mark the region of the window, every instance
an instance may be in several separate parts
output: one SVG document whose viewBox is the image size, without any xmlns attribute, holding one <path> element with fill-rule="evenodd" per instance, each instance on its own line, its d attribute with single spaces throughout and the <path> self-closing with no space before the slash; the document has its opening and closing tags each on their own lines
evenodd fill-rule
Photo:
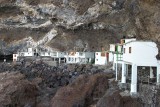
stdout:
<svg viewBox="0 0 160 107">
<path fill-rule="evenodd" d="M 123 50 L 123 53 L 125 53 L 125 47 Z"/>
<path fill-rule="evenodd" d="M 98 55 L 98 53 L 95 54 Z"/>
<path fill-rule="evenodd" d="M 83 56 L 83 52 L 81 52 L 80 51 L 79 56 Z"/>
<path fill-rule="evenodd" d="M 123 43 L 125 43 L 125 40 L 123 40 Z"/>
<path fill-rule="evenodd" d="M 129 47 L 129 53 L 131 53 L 131 47 Z"/>
<path fill-rule="evenodd" d="M 99 60 L 97 59 L 96 59 L 97 61 Z"/>
<path fill-rule="evenodd" d="M 115 46 L 115 52 L 118 51 L 118 46 Z"/>
<path fill-rule="evenodd" d="M 101 52 L 101 57 L 105 57 L 105 52 Z"/>
<path fill-rule="evenodd" d="M 121 44 L 124 44 L 125 42 L 125 40 L 123 39 L 121 39 Z"/>
</svg>

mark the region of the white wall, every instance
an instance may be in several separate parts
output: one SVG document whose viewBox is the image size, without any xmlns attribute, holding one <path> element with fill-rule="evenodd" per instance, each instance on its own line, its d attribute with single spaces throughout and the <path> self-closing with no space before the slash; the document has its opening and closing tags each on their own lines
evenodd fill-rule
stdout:
<svg viewBox="0 0 160 107">
<path fill-rule="evenodd" d="M 31 52 L 29 53 L 33 52 L 33 49 L 32 48 L 28 48 L 28 52 Z"/>
<path fill-rule="evenodd" d="M 51 56 L 51 53 L 49 52 L 41 52 L 41 55 L 39 56 Z"/>
<path fill-rule="evenodd" d="M 85 64 L 89 61 L 91 61 L 91 59 L 94 59 L 94 52 L 77 52 L 73 55 L 65 54 L 64 52 L 64 56 L 67 60 L 66 61 L 66 63 L 81 63 Z M 70 59 L 70 60 L 69 61 L 69 59 Z"/>
<path fill-rule="evenodd" d="M 110 44 L 110 51 L 115 52 L 115 44 Z"/>
<path fill-rule="evenodd" d="M 65 54 L 64 52 L 57 52 L 57 57 L 59 58 L 63 58 Z"/>
<path fill-rule="evenodd" d="M 101 56 L 101 52 L 96 52 L 95 55 L 95 65 L 106 65 L 107 64 L 107 60 L 106 53 L 105 51 L 105 56 Z"/>
<path fill-rule="evenodd" d="M 76 52 L 75 57 L 76 57 L 79 58 L 77 57 L 84 58 L 94 58 L 94 52 Z"/>
<path fill-rule="evenodd" d="M 125 44 L 126 43 L 133 41 L 136 41 L 136 38 L 133 38 L 129 39 L 123 39 L 125 40 Z"/>
<path fill-rule="evenodd" d="M 85 58 L 95 58 L 95 53 L 93 52 L 85 52 Z"/>
<path fill-rule="evenodd" d="M 60 58 L 66 57 L 69 56 L 64 54 L 66 53 L 62 52 L 51 52 L 51 56 L 50 54 L 51 57 Z"/>
<path fill-rule="evenodd" d="M 13 61 L 17 61 L 18 59 L 18 54 L 13 54 Z"/>
<path fill-rule="evenodd" d="M 158 50 L 157 45 L 153 42 L 152 42 L 136 41 L 135 42 L 131 42 L 127 44 L 124 45 L 125 51 L 125 53 L 123 55 L 123 60 L 127 62 L 131 62 L 138 65 L 139 66 L 155 66 L 157 63 L 156 55 L 158 54 Z M 129 47 L 131 47 L 131 53 L 129 53 Z"/>
<path fill-rule="evenodd" d="M 111 52 L 109 52 L 109 62 L 113 62 L 114 58 L 113 53 Z"/>
<path fill-rule="evenodd" d="M 117 48 L 118 48 L 118 52 L 121 53 L 122 51 L 122 46 L 118 45 Z"/>
<path fill-rule="evenodd" d="M 57 52 L 51 52 L 51 57 L 57 57 Z"/>
<path fill-rule="evenodd" d="M 34 56 L 34 53 L 30 52 L 19 52 L 19 55 L 17 56 Z"/>
</svg>

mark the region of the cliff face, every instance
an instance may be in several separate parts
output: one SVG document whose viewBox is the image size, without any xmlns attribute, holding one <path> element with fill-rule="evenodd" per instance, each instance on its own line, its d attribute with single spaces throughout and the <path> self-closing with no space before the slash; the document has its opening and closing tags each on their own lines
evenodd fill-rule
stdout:
<svg viewBox="0 0 160 107">
<path fill-rule="evenodd" d="M 158 0 L 0 0 L 0 39 L 4 41 L 8 44 L 6 50 L 10 50 L 11 53 L 17 50 L 17 47 L 20 48 L 27 46 L 24 44 L 31 40 L 35 44 L 39 41 L 45 38 L 48 33 L 54 30 L 57 33 L 51 33 L 52 37 L 46 42 L 41 43 L 46 46 L 50 46 L 51 48 L 56 49 L 63 51 L 67 50 L 71 50 L 77 47 L 82 49 L 98 51 L 100 50 L 102 46 L 108 49 L 108 44 L 118 42 L 120 38 L 124 36 L 128 36 L 132 37 L 135 36 L 139 39 L 152 40 L 156 42 L 160 49 L 160 1 Z M 29 40 L 28 37 L 34 38 Z M 10 44 L 14 44 L 12 48 Z"/>
</svg>

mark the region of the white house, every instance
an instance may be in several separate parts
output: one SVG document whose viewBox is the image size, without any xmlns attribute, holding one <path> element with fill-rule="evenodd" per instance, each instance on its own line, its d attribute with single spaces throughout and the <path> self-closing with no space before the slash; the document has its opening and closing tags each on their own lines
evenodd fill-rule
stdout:
<svg viewBox="0 0 160 107">
<path fill-rule="evenodd" d="M 119 44 L 114 47 L 114 45 L 110 45 L 110 51 L 109 57 L 110 57 L 114 58 L 111 60 L 113 63 L 113 69 L 116 70 L 116 81 L 117 79 L 117 65 L 118 63 L 122 65 L 122 70 L 121 83 L 126 83 L 126 79 L 128 70 L 128 65 L 131 65 L 131 93 L 137 93 L 137 76 L 138 78 L 137 72 L 137 68 L 138 66 L 145 67 L 150 67 L 150 77 L 153 77 L 153 71 L 151 67 L 156 67 L 157 69 L 157 73 L 156 80 L 157 78 L 157 83 L 160 83 L 160 61 L 156 59 L 156 55 L 158 54 L 158 49 L 156 43 L 149 41 L 138 41 L 135 39 L 122 39 L 120 44 Z M 121 50 L 116 48 L 121 47 Z M 112 56 L 110 56 L 111 53 Z M 115 52 L 114 50 L 115 48 Z"/>
<path fill-rule="evenodd" d="M 117 43 L 118 44 L 110 44 L 109 57 L 109 61 L 115 63 L 117 63 L 117 58 L 119 58 L 119 60 L 122 56 L 122 45 Z"/>
<path fill-rule="evenodd" d="M 51 57 L 56 58 L 64 58 L 65 53 L 63 52 L 53 51 L 55 52 L 51 52 L 50 56 L 51 54 Z"/>
<path fill-rule="evenodd" d="M 13 62 L 16 62 L 18 59 L 18 54 L 13 54 Z"/>
<path fill-rule="evenodd" d="M 159 60 L 156 59 L 156 55 L 158 55 L 158 49 L 156 43 L 149 41 L 131 41 L 124 44 L 123 45 L 123 53 L 122 70 L 122 76 L 121 81 L 122 83 L 126 83 L 126 79 L 127 65 L 131 65 L 132 66 L 131 77 L 131 91 L 132 93 L 136 93 L 137 91 L 137 67 L 140 66 L 146 67 L 150 67 L 150 76 L 152 77 L 153 72 L 151 67 L 156 67 L 157 69 L 157 74 L 156 79 L 157 77 L 157 83 L 160 83 L 160 65 Z"/>
<path fill-rule="evenodd" d="M 18 52 L 18 56 L 29 56 L 29 57 L 37 55 L 36 54 L 36 49 L 30 48 L 26 49 L 21 50 L 21 52 Z"/>
<path fill-rule="evenodd" d="M 94 52 L 69 52 L 71 53 L 67 53 L 65 56 L 66 59 L 66 63 L 83 63 L 84 64 L 91 63 L 92 60 L 94 60 Z"/>
<path fill-rule="evenodd" d="M 132 38 L 130 39 L 121 39 L 120 43 L 112 44 L 110 44 L 109 55 L 109 62 L 112 62 L 113 64 L 113 70 L 116 70 L 116 73 L 117 74 L 117 64 L 119 64 L 117 63 L 121 64 L 121 62 L 123 59 L 123 44 L 133 41 L 136 41 L 136 38 Z M 116 81 L 117 79 L 118 78 L 116 74 L 116 77 Z"/>
<path fill-rule="evenodd" d="M 40 52 L 40 56 L 51 56 L 51 52 Z"/>
<path fill-rule="evenodd" d="M 52 52 L 51 51 L 50 56 L 53 58 L 54 62 L 57 58 L 60 64 L 63 59 L 63 62 L 66 62 L 64 58 L 65 58 L 65 52 L 61 52 L 56 51 Z"/>
<path fill-rule="evenodd" d="M 109 53 L 107 52 L 95 52 L 95 65 L 106 65 L 109 59 Z"/>
<path fill-rule="evenodd" d="M 122 60 L 123 54 L 122 56 L 123 50 L 123 44 L 133 41 L 136 41 L 136 38 L 132 38 L 128 39 L 121 39 L 120 43 L 112 44 L 110 44 L 109 57 L 109 62 L 113 62 L 113 64 L 118 63 L 116 62 L 121 63 L 120 61 Z"/>
</svg>

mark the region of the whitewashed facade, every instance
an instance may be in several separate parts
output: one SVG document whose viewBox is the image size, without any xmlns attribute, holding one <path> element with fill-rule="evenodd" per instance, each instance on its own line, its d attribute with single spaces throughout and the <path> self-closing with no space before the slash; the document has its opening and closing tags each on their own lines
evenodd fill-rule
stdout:
<svg viewBox="0 0 160 107">
<path fill-rule="evenodd" d="M 157 63 L 156 55 L 158 54 L 158 49 L 156 43 L 148 41 L 131 41 L 133 42 L 129 42 L 123 45 L 123 50 L 126 50 L 123 53 L 123 61 L 126 62 L 130 63 L 134 64 L 133 63 L 140 66 L 155 66 Z"/>
<path fill-rule="evenodd" d="M 40 56 L 51 56 L 51 52 L 40 52 Z"/>
<path fill-rule="evenodd" d="M 132 41 L 123 45 L 123 53 L 122 70 L 122 77 L 121 81 L 122 83 L 126 83 L 126 66 L 129 65 L 127 64 L 132 65 L 131 86 L 131 93 L 137 93 L 137 67 L 140 66 L 150 67 L 150 77 L 152 77 L 152 71 L 151 67 L 155 67 L 157 68 L 156 72 L 157 72 L 156 80 L 157 78 L 157 83 L 160 83 L 160 64 L 158 59 L 157 61 L 156 55 L 158 55 L 158 49 L 156 43 L 149 41 Z"/>
<path fill-rule="evenodd" d="M 53 51 L 55 52 L 51 52 L 50 56 L 54 58 L 64 58 L 65 53 L 63 52 Z"/>
<path fill-rule="evenodd" d="M 109 59 L 109 56 L 108 58 L 109 54 L 108 52 L 95 52 L 95 65 L 106 65 Z"/>
<path fill-rule="evenodd" d="M 16 62 L 18 59 L 18 54 L 13 54 L 13 62 Z"/>
<path fill-rule="evenodd" d="M 34 56 L 34 52 L 33 48 L 29 48 L 27 49 L 22 52 L 18 52 L 18 56 L 25 56 L 23 57 L 27 56 L 31 56 L 29 57 Z"/>
<path fill-rule="evenodd" d="M 94 52 L 69 52 L 71 53 L 67 53 L 65 56 L 66 60 L 66 63 L 81 63 L 82 64 L 91 63 L 92 60 L 94 60 Z"/>
<path fill-rule="evenodd" d="M 158 53 L 158 49 L 156 43 L 155 43 L 151 41 L 138 41 L 135 38 L 131 39 L 122 39 L 120 44 L 115 44 L 115 47 L 112 43 L 110 46 L 110 51 L 109 58 L 110 60 L 108 60 L 113 62 L 113 69 L 116 70 L 116 81 L 117 79 L 117 65 L 118 63 L 122 65 L 122 70 L 121 83 L 126 83 L 126 78 L 128 70 L 128 65 L 131 65 L 131 93 L 137 93 L 137 79 L 138 75 L 137 72 L 138 66 L 149 67 L 150 67 L 150 78 L 153 78 L 153 71 L 151 67 L 155 67 L 157 68 L 156 75 L 157 82 L 159 85 L 160 81 L 160 65 L 159 60 L 157 60 L 156 56 Z M 119 49 L 117 49 L 116 48 L 117 45 L 117 48 L 120 47 Z M 112 58 L 111 60 L 110 57 Z M 121 51 L 120 49 L 121 48 Z"/>
</svg>

